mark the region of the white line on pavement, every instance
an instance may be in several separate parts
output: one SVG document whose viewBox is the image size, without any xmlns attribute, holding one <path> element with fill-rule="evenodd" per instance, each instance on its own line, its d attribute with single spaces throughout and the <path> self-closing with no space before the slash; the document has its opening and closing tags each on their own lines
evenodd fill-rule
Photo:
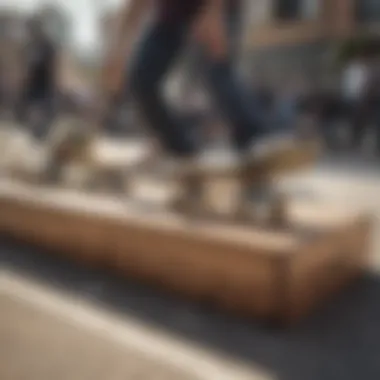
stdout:
<svg viewBox="0 0 380 380">
<path fill-rule="evenodd" d="M 82 328 L 109 339 L 117 344 L 134 349 L 152 358 L 192 374 L 201 380 L 273 380 L 273 376 L 253 366 L 248 366 L 226 357 L 221 357 L 193 344 L 181 341 L 169 336 L 163 332 L 141 323 L 127 316 L 120 317 L 93 305 L 85 304 L 82 300 L 54 291 L 36 282 L 7 271 L 0 271 L 0 293 L 17 298 L 61 319 L 78 325 Z"/>
</svg>

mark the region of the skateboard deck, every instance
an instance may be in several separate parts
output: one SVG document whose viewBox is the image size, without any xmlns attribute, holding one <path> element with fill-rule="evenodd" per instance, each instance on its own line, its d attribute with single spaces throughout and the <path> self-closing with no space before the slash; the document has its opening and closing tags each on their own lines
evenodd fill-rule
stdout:
<svg viewBox="0 0 380 380">
<path fill-rule="evenodd" d="M 319 144 L 314 141 L 307 141 L 297 146 L 289 146 L 279 150 L 278 152 L 260 157 L 244 165 L 239 165 L 226 162 L 225 165 L 214 166 L 210 165 L 210 169 L 205 168 L 204 170 L 197 172 L 197 176 L 204 180 L 214 180 L 219 178 L 224 179 L 244 179 L 246 183 L 252 183 L 259 182 L 263 180 L 268 180 L 277 176 L 298 171 L 311 166 L 316 160 L 319 154 Z M 186 178 L 186 174 L 182 175 L 180 173 L 177 177 L 178 181 Z"/>
<path fill-rule="evenodd" d="M 267 155 L 249 163 L 244 167 L 238 165 L 225 159 L 224 155 L 214 158 L 222 161 L 222 165 L 216 165 L 204 166 L 212 169 L 196 173 L 194 178 L 183 173 L 177 173 L 168 178 L 176 182 L 178 191 L 174 198 L 166 206 L 189 217 L 198 219 L 203 218 L 220 222 L 249 224 L 256 223 L 263 223 L 263 217 L 258 217 L 257 206 L 258 200 L 248 194 L 252 187 L 261 187 L 267 195 L 271 195 L 266 202 L 268 211 L 264 223 L 279 224 L 285 224 L 287 204 L 286 198 L 282 195 L 275 194 L 275 179 L 281 176 L 304 169 L 309 166 L 315 161 L 319 151 L 317 142 L 311 141 L 306 141 L 299 145 L 287 147 L 271 155 Z M 164 180 L 166 176 L 149 167 L 153 157 L 146 142 L 117 142 L 95 136 L 91 138 L 79 131 L 77 140 L 86 143 L 80 148 L 69 145 L 56 145 L 64 140 L 61 135 L 67 130 L 58 128 L 49 139 L 47 156 L 52 160 L 41 174 L 18 172 L 13 173 L 19 177 L 29 182 L 70 187 L 99 192 L 107 192 L 117 194 L 125 198 L 133 195 L 131 190 L 136 177 L 147 175 L 159 177 Z M 240 185 L 241 189 L 236 210 L 232 210 L 229 214 L 216 212 L 205 199 L 204 193 L 208 184 L 219 180 L 226 181 L 235 181 Z"/>
<path fill-rule="evenodd" d="M 150 157 L 148 144 L 126 144 L 107 143 L 106 139 L 99 136 L 93 136 L 83 124 L 68 119 L 62 121 L 52 133 L 48 140 L 48 144 L 53 155 L 60 156 L 67 161 L 86 161 L 96 162 L 96 166 L 103 167 L 128 168 L 130 174 L 137 172 L 146 165 L 139 165 L 143 155 Z M 241 179 L 243 176 L 245 181 L 254 182 L 263 178 L 270 178 L 279 174 L 294 171 L 310 165 L 316 158 L 320 148 L 315 141 L 304 141 L 298 146 L 284 147 L 274 154 L 267 154 L 244 165 L 235 165 L 231 164 L 212 166 L 208 169 L 197 171 L 196 176 L 205 180 L 212 180 L 216 178 L 224 178 L 228 177 Z M 181 181 L 190 174 L 183 171 L 173 175 L 177 180 Z M 136 152 L 136 147 L 139 152 L 139 158 L 133 156 Z"/>
<path fill-rule="evenodd" d="M 317 159 L 319 151 L 319 144 L 313 141 L 298 145 L 289 146 L 255 160 L 236 170 L 236 166 L 227 164 L 220 170 L 205 171 L 192 177 L 182 177 L 179 182 L 182 186 L 180 193 L 173 201 L 171 205 L 175 210 L 194 218 L 203 218 L 220 222 L 249 224 L 256 223 L 276 225 L 283 227 L 287 222 L 287 196 L 278 192 L 275 180 L 282 176 L 299 171 L 311 166 Z M 215 212 L 203 196 L 204 185 L 218 180 L 233 180 L 240 186 L 240 190 L 235 207 L 229 214 Z"/>
<path fill-rule="evenodd" d="M 361 213 L 335 209 L 328 204 L 311 205 L 299 202 L 292 202 L 289 212 L 289 221 L 295 228 L 291 230 L 274 230 L 255 227 L 228 226 L 201 220 L 196 224 L 191 224 L 179 214 L 168 211 L 141 210 L 133 201 L 122 201 L 114 197 L 105 197 L 73 191 L 31 187 L 4 179 L 0 183 L 0 233 L 52 250 L 88 265 L 111 268 L 125 276 L 132 277 L 205 304 L 231 311 L 244 316 L 285 323 L 295 323 L 322 305 L 330 298 L 364 272 L 367 264 L 368 247 L 371 220 Z"/>
</svg>

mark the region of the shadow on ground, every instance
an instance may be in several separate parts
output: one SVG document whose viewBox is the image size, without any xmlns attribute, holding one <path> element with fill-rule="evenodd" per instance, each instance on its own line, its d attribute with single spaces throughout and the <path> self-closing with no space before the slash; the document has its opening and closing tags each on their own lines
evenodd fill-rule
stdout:
<svg viewBox="0 0 380 380">
<path fill-rule="evenodd" d="M 356 380 L 360 378 L 366 380 L 380 380 L 380 278 L 370 275 L 349 289 L 339 298 L 316 315 L 298 327 L 286 330 L 277 330 L 265 328 L 254 322 L 248 322 L 221 315 L 217 312 L 204 309 L 132 282 L 120 279 L 101 272 L 77 267 L 64 260 L 52 257 L 44 252 L 3 239 L 0 242 L 0 265 L 26 273 L 50 284 L 82 296 L 87 299 L 105 304 L 110 307 L 149 323 L 157 325 L 181 336 L 226 353 L 262 366 L 276 374 L 279 380 Z"/>
</svg>

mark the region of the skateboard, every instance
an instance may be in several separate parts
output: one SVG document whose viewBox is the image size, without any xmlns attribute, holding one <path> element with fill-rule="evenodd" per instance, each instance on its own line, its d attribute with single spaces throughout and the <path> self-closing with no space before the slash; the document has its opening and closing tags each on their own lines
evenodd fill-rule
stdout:
<svg viewBox="0 0 380 380">
<path fill-rule="evenodd" d="M 219 170 L 212 170 L 178 176 L 177 180 L 180 185 L 179 193 L 168 207 L 188 217 L 217 220 L 232 223 L 260 223 L 267 227 L 278 228 L 285 228 L 287 224 L 287 197 L 278 190 L 276 184 L 278 177 L 297 172 L 307 168 L 316 161 L 319 151 L 319 143 L 315 141 L 304 141 L 297 145 L 287 147 L 237 167 L 226 167 Z M 221 213 L 212 209 L 203 196 L 205 188 L 209 182 L 214 182 L 219 180 L 232 180 L 238 183 L 240 189 L 235 208 L 229 213 Z"/>
<path fill-rule="evenodd" d="M 102 157 L 98 153 L 98 146 L 102 138 L 96 134 L 84 123 L 74 119 L 70 119 L 63 122 L 54 129 L 47 142 L 49 154 L 49 162 L 41 179 L 44 183 L 66 185 L 77 187 L 90 191 L 103 191 L 119 194 L 124 194 L 129 192 L 129 178 L 128 173 L 132 168 L 136 166 L 134 162 L 129 162 L 128 158 L 112 157 Z M 80 175 L 69 176 L 75 172 Z"/>
<path fill-rule="evenodd" d="M 276 186 L 276 179 L 281 176 L 299 171 L 308 167 L 314 163 L 319 153 L 319 143 L 314 140 L 304 140 L 295 145 L 289 145 L 277 150 L 272 154 L 267 154 L 240 165 L 220 165 L 218 169 L 212 166 L 192 172 L 177 172 L 171 178 L 177 184 L 178 194 L 166 205 L 169 209 L 186 217 L 190 220 L 194 218 L 211 219 L 235 223 L 265 223 L 270 226 L 283 228 L 286 224 L 286 216 L 287 204 L 286 195 L 279 192 Z M 90 131 L 84 124 L 71 120 L 66 120 L 54 130 L 47 142 L 49 161 L 39 181 L 52 184 L 65 184 L 63 179 L 65 170 L 68 166 L 79 165 L 82 169 L 83 176 L 75 183 L 82 189 L 89 191 L 97 191 L 102 190 L 127 197 L 131 195 L 131 185 L 136 175 L 140 175 L 143 169 L 150 175 L 156 174 L 148 165 L 143 168 L 143 164 L 124 160 L 103 160 L 96 156 L 94 147 L 99 137 Z M 212 208 L 206 200 L 204 196 L 206 185 L 220 180 L 233 181 L 239 185 L 240 189 L 235 208 L 231 212 L 222 214 Z"/>
</svg>

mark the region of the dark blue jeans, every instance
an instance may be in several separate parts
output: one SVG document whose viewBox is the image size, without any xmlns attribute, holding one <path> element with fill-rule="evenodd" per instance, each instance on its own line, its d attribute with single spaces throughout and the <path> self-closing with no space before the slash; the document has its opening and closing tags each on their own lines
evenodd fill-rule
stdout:
<svg viewBox="0 0 380 380">
<path fill-rule="evenodd" d="M 193 132 L 180 116 L 173 111 L 166 103 L 163 97 L 161 85 L 186 45 L 188 32 L 192 19 L 168 22 L 156 20 L 152 23 L 139 45 L 129 76 L 129 82 L 132 95 L 135 99 L 143 117 L 169 153 L 179 156 L 192 156 L 198 149 L 198 144 Z M 261 132 L 256 113 L 247 94 L 242 87 L 235 73 L 232 60 L 228 58 L 222 61 L 216 61 L 204 53 L 201 70 L 206 84 L 212 98 L 231 128 L 231 137 L 236 148 L 241 151 L 247 149 L 256 135 Z"/>
<path fill-rule="evenodd" d="M 234 60 L 239 57 L 241 44 L 242 31 L 243 23 L 242 17 L 242 13 L 240 8 L 236 9 L 231 9 L 226 12 L 225 17 L 225 21 L 227 26 L 228 38 L 228 42 L 229 56 L 230 60 Z M 188 70 L 187 77 L 190 82 L 192 80 L 194 75 L 199 74 L 200 68 L 204 65 L 205 53 L 202 48 L 198 45 L 194 45 L 190 47 L 189 56 L 190 57 L 186 57 L 188 61 L 186 67 Z"/>
</svg>

